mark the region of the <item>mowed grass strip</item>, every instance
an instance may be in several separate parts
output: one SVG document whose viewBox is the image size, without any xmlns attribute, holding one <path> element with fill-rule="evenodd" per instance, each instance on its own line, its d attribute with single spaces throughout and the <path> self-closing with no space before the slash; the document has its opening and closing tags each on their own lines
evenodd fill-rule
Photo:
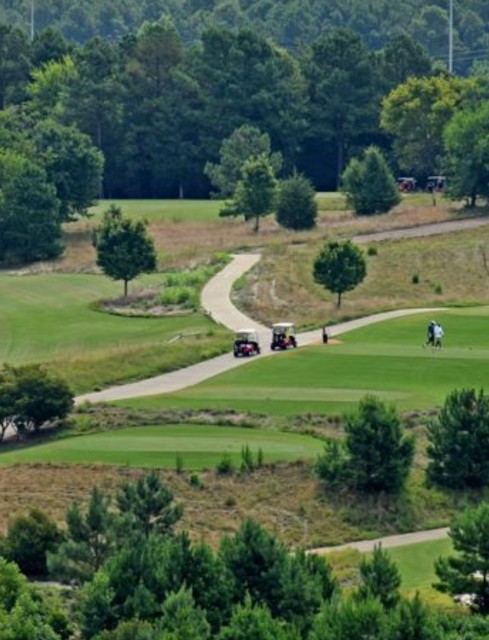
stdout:
<svg viewBox="0 0 489 640">
<path fill-rule="evenodd" d="M 256 461 L 258 452 L 262 450 L 265 463 L 314 459 L 322 450 L 323 446 L 320 440 L 299 434 L 258 430 L 258 429 L 182 424 L 128 428 L 110 432 L 65 438 L 41 445 L 17 449 L 0 453 L 0 466 L 22 463 L 94 463 L 175 469 L 177 457 L 181 458 L 184 469 L 197 470 L 215 467 L 226 453 L 239 468 L 242 448 L 248 446 Z"/>
<path fill-rule="evenodd" d="M 431 315 L 421 314 L 375 324 L 340 336 L 341 344 L 311 346 L 257 360 L 176 394 L 121 402 L 124 406 L 155 408 L 229 408 L 273 415 L 298 415 L 306 413 L 332 414 L 355 408 L 359 400 L 367 394 L 374 394 L 404 410 L 427 409 L 441 405 L 449 392 L 455 388 L 468 387 L 480 388 L 489 381 L 489 334 L 487 330 L 489 315 L 488 306 L 474 309 L 456 309 L 437 312 L 434 317 L 443 325 L 446 334 L 441 352 L 422 346 L 426 338 L 426 327 Z"/>
</svg>

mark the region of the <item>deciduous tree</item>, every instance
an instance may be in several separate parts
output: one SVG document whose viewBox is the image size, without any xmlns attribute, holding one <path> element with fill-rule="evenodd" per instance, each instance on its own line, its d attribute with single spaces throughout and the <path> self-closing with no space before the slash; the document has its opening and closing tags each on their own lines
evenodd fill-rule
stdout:
<svg viewBox="0 0 489 640">
<path fill-rule="evenodd" d="M 154 271 L 156 267 L 156 253 L 153 241 L 147 232 L 145 223 L 141 221 L 134 221 L 123 217 L 121 209 L 113 205 L 104 214 L 103 221 L 94 233 L 93 243 L 97 252 L 97 263 L 106 275 L 115 280 L 122 280 L 124 284 L 124 296 L 127 296 L 128 282 L 142 273 L 146 273 Z"/>
<path fill-rule="evenodd" d="M 100 192 L 103 168 L 103 156 L 92 144 L 88 136 L 81 133 L 74 127 L 62 126 L 52 120 L 45 120 L 38 123 L 33 132 L 33 138 L 39 160 L 45 168 L 49 182 L 55 186 L 57 197 L 60 202 L 59 216 L 62 222 L 73 220 L 78 215 L 87 215 L 89 207 L 94 203 Z"/>
<path fill-rule="evenodd" d="M 316 257 L 313 264 L 313 276 L 315 281 L 331 292 L 337 295 L 337 307 L 341 307 L 341 300 L 342 294 L 355 288 L 358 284 L 362 282 L 367 273 L 366 264 L 366 260 L 361 249 L 349 241 L 344 242 L 332 241 L 325 244 Z"/>
<path fill-rule="evenodd" d="M 473 208 L 476 204 L 477 197 L 489 197 L 489 102 L 485 102 L 475 110 L 464 110 L 456 113 L 447 125 L 444 131 L 444 143 L 446 163 L 446 172 L 449 179 L 449 194 L 455 199 L 466 198 Z"/>
<path fill-rule="evenodd" d="M 23 365 L 16 367 L 5 364 L 0 373 L 0 422 L 5 430 L 10 425 L 20 437 L 32 432 L 37 432 L 47 422 L 61 419 L 67 416 L 73 407 L 73 394 L 64 381 L 50 374 L 39 365 Z"/>
<path fill-rule="evenodd" d="M 242 176 L 235 189 L 233 200 L 220 211 L 221 216 L 242 215 L 247 219 L 254 218 L 254 231 L 258 233 L 260 218 L 272 213 L 276 205 L 277 191 L 277 183 L 270 160 L 267 156 L 263 155 L 251 158 L 242 166 Z"/>
<path fill-rule="evenodd" d="M 466 79 L 439 75 L 425 78 L 411 77 L 397 87 L 382 101 L 381 125 L 383 129 L 394 137 L 394 149 L 401 168 L 414 176 L 427 176 L 440 172 L 443 148 L 443 132 L 446 125 L 465 100 L 470 101 L 476 98 L 479 81 L 473 78 Z"/>
<path fill-rule="evenodd" d="M 276 152 L 272 153 L 269 134 L 261 132 L 259 128 L 251 125 L 245 124 L 236 129 L 231 135 L 222 142 L 220 150 L 220 163 L 207 162 L 204 171 L 217 191 L 216 196 L 223 198 L 227 198 L 233 195 L 237 184 L 242 176 L 243 165 L 251 158 L 261 155 L 268 157 L 276 176 L 282 167 L 282 155 Z"/>
<path fill-rule="evenodd" d="M 60 203 L 56 195 L 55 188 L 49 181 L 45 170 L 34 161 L 13 150 L 0 151 L 0 261 L 9 263 L 28 262 L 58 257 L 62 251 L 61 226 L 59 220 L 59 209 Z"/>
</svg>

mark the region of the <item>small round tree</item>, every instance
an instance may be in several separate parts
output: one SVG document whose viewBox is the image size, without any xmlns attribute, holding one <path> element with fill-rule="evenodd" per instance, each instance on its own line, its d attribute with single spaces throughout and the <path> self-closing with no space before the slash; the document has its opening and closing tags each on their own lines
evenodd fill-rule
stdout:
<svg viewBox="0 0 489 640">
<path fill-rule="evenodd" d="M 226 204 L 220 212 L 219 216 L 234 216 L 243 215 L 246 221 L 254 217 L 255 222 L 254 231 L 258 232 L 260 218 L 272 213 L 276 205 L 277 195 L 277 182 L 271 160 L 263 153 L 246 161 L 242 168 L 242 178 L 237 184 L 232 201 Z"/>
<path fill-rule="evenodd" d="M 354 289 L 364 278 L 366 274 L 366 261 L 362 251 L 355 245 L 349 241 L 343 242 L 333 241 L 325 244 L 315 259 L 313 267 L 313 275 L 315 282 L 324 286 L 327 290 L 337 294 L 337 307 L 339 308 L 341 304 L 341 297 L 344 292 Z"/>
<path fill-rule="evenodd" d="M 276 220 L 282 226 L 289 229 L 297 230 L 310 229 L 314 227 L 316 223 L 317 213 L 317 203 L 315 197 L 315 191 L 310 181 L 305 176 L 295 173 L 291 177 L 281 182 L 276 213 Z"/>
<path fill-rule="evenodd" d="M 378 148 L 372 146 L 366 149 L 363 159 L 353 158 L 343 173 L 343 190 L 346 195 L 348 205 L 352 207 L 358 215 L 371 215 L 379 213 L 385 213 L 400 202 L 401 198 L 395 179 L 389 169 L 384 157 Z"/>
<path fill-rule="evenodd" d="M 154 271 L 156 267 L 156 252 L 152 238 L 148 235 L 145 222 L 135 221 L 123 217 L 121 209 L 113 205 L 104 214 L 102 224 L 94 231 L 93 243 L 97 253 L 97 264 L 107 276 L 115 280 L 122 280 L 124 284 L 124 296 L 127 296 L 128 282 L 142 273 L 148 273 Z"/>
</svg>

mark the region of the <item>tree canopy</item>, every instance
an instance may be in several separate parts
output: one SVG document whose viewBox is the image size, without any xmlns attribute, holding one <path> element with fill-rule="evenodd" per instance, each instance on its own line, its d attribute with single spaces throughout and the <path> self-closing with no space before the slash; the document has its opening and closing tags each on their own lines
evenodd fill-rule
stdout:
<svg viewBox="0 0 489 640">
<path fill-rule="evenodd" d="M 124 284 L 124 296 L 127 296 L 128 282 L 142 273 L 152 272 L 156 267 L 156 254 L 153 242 L 147 232 L 145 223 L 141 221 L 134 221 L 123 217 L 121 209 L 112 205 L 105 213 L 101 225 L 95 230 L 93 242 L 97 252 L 97 263 L 106 275 L 115 280 L 122 280 Z"/>
<path fill-rule="evenodd" d="M 313 264 L 313 275 L 315 282 L 322 285 L 331 292 L 337 294 L 337 307 L 340 307 L 342 294 L 353 289 L 365 278 L 367 271 L 365 258 L 361 249 L 349 241 L 341 242 L 333 241 L 325 244 L 316 257 Z"/>
</svg>

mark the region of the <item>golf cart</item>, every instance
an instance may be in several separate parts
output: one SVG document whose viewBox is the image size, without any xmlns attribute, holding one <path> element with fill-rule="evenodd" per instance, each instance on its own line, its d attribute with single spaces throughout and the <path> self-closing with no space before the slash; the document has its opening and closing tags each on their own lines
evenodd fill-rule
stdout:
<svg viewBox="0 0 489 640">
<path fill-rule="evenodd" d="M 278 349 L 283 350 L 290 348 L 297 348 L 297 341 L 295 335 L 295 331 L 294 324 L 290 322 L 282 322 L 280 323 L 276 323 L 272 325 L 272 336 L 271 349 L 274 350 Z"/>
<path fill-rule="evenodd" d="M 434 193 L 435 192 L 439 193 L 444 191 L 446 187 L 446 176 L 428 176 L 426 188 L 428 192 Z"/>
<path fill-rule="evenodd" d="M 399 191 L 402 193 L 412 193 L 416 188 L 416 179 L 412 177 L 400 177 L 397 179 Z"/>
<path fill-rule="evenodd" d="M 255 329 L 241 329 L 235 333 L 234 348 L 234 357 L 247 357 L 260 354 L 260 350 L 258 334 Z"/>
</svg>

